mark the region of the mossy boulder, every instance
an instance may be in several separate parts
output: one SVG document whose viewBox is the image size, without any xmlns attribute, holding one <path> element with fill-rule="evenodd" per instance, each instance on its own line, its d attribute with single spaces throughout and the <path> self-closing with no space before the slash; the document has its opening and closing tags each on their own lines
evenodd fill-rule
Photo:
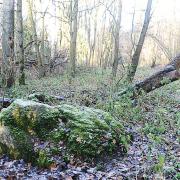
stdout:
<svg viewBox="0 0 180 180">
<path fill-rule="evenodd" d="M 44 102 L 49 101 L 49 97 L 45 96 L 44 94 L 38 93 L 32 93 L 34 94 L 30 94 L 28 97 L 28 100 L 30 100 L 38 102 Z"/>
<path fill-rule="evenodd" d="M 33 144 L 30 137 L 22 130 L 21 130 L 17 128 L 8 127 L 1 124 L 0 127 L 0 155 L 3 154 L 8 154 L 11 158 L 18 159 L 23 158 L 25 161 L 30 162 L 34 162 L 35 160 L 35 153 L 33 149 Z"/>
<path fill-rule="evenodd" d="M 128 135 L 126 134 L 122 125 L 119 121 L 115 119 L 108 113 L 101 110 L 86 107 L 63 104 L 58 106 L 50 106 L 45 104 L 32 101 L 28 100 L 19 100 L 14 101 L 8 108 L 3 109 L 0 114 L 0 120 L 2 124 L 2 132 L 4 132 L 0 134 L 7 138 L 0 139 L 1 151 L 11 154 L 14 158 L 18 157 L 22 157 L 22 151 L 25 159 L 30 159 L 30 156 L 33 156 L 32 144 L 29 137 L 29 134 L 33 134 L 39 136 L 37 137 L 43 138 L 47 135 L 52 140 L 56 142 L 63 141 L 66 147 L 67 152 L 82 157 L 88 158 L 95 157 L 100 154 L 106 153 L 110 153 L 116 149 L 117 147 L 121 147 L 122 149 L 126 149 L 128 144 Z M 8 135 L 9 134 L 10 139 L 8 142 Z M 3 146 L 7 148 L 3 149 Z M 11 153 L 15 151 L 15 154 Z M 26 148 L 22 147 L 26 146 Z"/>
<path fill-rule="evenodd" d="M 56 127 L 57 127 L 59 114 L 59 110 L 55 107 L 50 106 L 45 104 L 27 100 L 23 100 L 19 99 L 13 102 L 10 106 L 2 111 L 0 115 L 0 119 L 4 124 L 6 126 L 16 127 L 25 131 L 26 132 L 32 132 L 39 136 L 40 137 L 44 137 L 50 131 Z"/>
<path fill-rule="evenodd" d="M 43 103 L 48 103 L 55 102 L 57 99 L 55 97 L 48 95 L 47 95 L 40 93 L 32 93 L 34 94 L 30 94 L 28 97 L 28 100 L 30 100 Z"/>
<path fill-rule="evenodd" d="M 54 96 L 41 93 L 32 93 L 34 94 L 30 94 L 28 97 L 28 100 L 32 100 L 38 102 L 50 104 L 50 105 L 59 104 L 60 101 L 64 101 L 66 99 L 62 96 Z"/>
<path fill-rule="evenodd" d="M 58 107 L 60 114 L 61 122 L 59 128 L 55 131 L 51 132 L 50 137 L 52 139 L 56 142 L 60 141 L 64 141 L 66 145 L 69 152 L 77 155 L 83 157 L 94 157 L 105 152 L 110 154 L 114 150 L 119 146 L 126 150 L 128 142 L 128 135 L 125 134 L 124 129 L 120 122 L 116 120 L 108 113 L 101 110 L 96 109 L 92 108 L 75 106 L 63 104 Z"/>
</svg>

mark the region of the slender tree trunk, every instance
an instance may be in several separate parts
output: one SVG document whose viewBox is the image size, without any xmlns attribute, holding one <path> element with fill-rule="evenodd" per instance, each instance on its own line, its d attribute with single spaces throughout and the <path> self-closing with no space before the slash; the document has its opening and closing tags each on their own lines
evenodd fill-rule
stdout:
<svg viewBox="0 0 180 180">
<path fill-rule="evenodd" d="M 76 51 L 77 36 L 78 22 L 77 24 L 78 10 L 78 0 L 72 0 L 71 3 L 71 10 L 70 27 L 70 34 L 71 38 L 70 43 L 70 75 L 71 77 L 75 77 L 76 61 L 76 53 L 77 49 Z"/>
<path fill-rule="evenodd" d="M 91 54 L 92 62 L 92 67 L 93 65 L 94 58 L 96 45 L 97 29 L 97 15 L 96 13 L 94 24 L 94 33 L 93 42 L 91 47 L 91 51 L 92 55 Z"/>
<path fill-rule="evenodd" d="M 121 23 L 121 18 L 122 8 L 122 4 L 121 0 L 119 0 L 118 11 L 118 17 L 116 21 L 115 27 L 114 38 L 114 59 L 112 69 L 112 73 L 113 77 L 115 77 L 117 73 L 118 66 L 119 56 L 119 38 Z"/>
<path fill-rule="evenodd" d="M 85 12 L 85 29 L 87 33 L 87 38 L 89 49 L 89 53 L 87 53 L 86 63 L 89 67 L 91 64 L 91 42 L 90 38 L 91 30 L 90 21 L 89 12 L 87 16 L 87 12 Z"/>
<path fill-rule="evenodd" d="M 3 83 L 5 87 L 9 88 L 13 86 L 15 82 L 14 62 L 14 0 L 3 0 L 3 25 L 2 42 L 3 60 L 2 65 L 2 69 L 3 75 L 2 73 L 3 79 Z"/>
<path fill-rule="evenodd" d="M 45 59 L 45 44 L 44 46 L 45 42 L 45 14 L 43 14 L 42 21 L 42 33 L 41 37 L 42 35 L 41 42 L 42 40 L 41 45 L 41 49 L 42 59 L 45 63 L 46 62 Z"/>
<path fill-rule="evenodd" d="M 145 39 L 146 35 L 149 25 L 150 20 L 151 18 L 151 14 L 152 0 L 148 0 L 147 4 L 147 8 L 146 9 L 144 22 L 141 33 L 139 39 L 137 46 L 133 55 L 132 60 L 130 67 L 128 71 L 127 80 L 131 82 L 134 78 L 136 71 L 137 67 L 139 63 L 140 56 L 142 49 Z"/>
<path fill-rule="evenodd" d="M 23 36 L 23 26 L 22 9 L 22 0 L 17 0 L 17 18 L 16 16 L 17 20 L 17 44 L 18 56 L 17 54 L 18 60 L 20 63 L 19 80 L 19 85 L 25 85 L 25 80 L 24 63 L 24 53 Z"/>
<path fill-rule="evenodd" d="M 35 22 L 33 16 L 33 9 L 31 0 L 27 0 L 29 8 L 30 15 L 29 19 L 30 18 L 31 25 L 33 30 L 33 36 L 35 49 L 37 54 L 37 58 L 39 70 L 39 78 L 43 77 L 44 75 L 45 77 L 45 70 L 43 66 L 43 63 L 40 51 L 39 46 L 37 35 L 36 27 Z"/>
</svg>

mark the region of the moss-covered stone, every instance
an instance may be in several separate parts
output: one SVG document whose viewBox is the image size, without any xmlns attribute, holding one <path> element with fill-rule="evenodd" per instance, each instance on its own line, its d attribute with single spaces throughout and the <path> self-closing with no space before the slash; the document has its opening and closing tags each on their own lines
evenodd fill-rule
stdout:
<svg viewBox="0 0 180 180">
<path fill-rule="evenodd" d="M 34 162 L 35 158 L 35 153 L 33 149 L 33 144 L 29 136 L 23 131 L 17 128 L 8 127 L 3 125 L 0 125 L 0 154 L 6 154 L 10 155 L 11 158 L 18 159 L 22 158 L 26 161 L 30 162 Z"/>
<path fill-rule="evenodd" d="M 5 126 L 8 126 L 17 127 L 27 132 L 33 132 L 39 136 L 39 137 L 43 137 L 47 133 L 55 127 L 57 126 L 58 122 L 59 112 L 57 108 L 44 104 L 32 101 L 20 100 L 21 99 L 14 101 L 10 106 L 2 111 L 0 115 L 0 120 L 3 122 Z"/>
<path fill-rule="evenodd" d="M 45 103 L 55 102 L 58 100 L 54 97 L 49 95 L 47 95 L 40 93 L 32 93 L 34 94 L 30 94 L 28 97 L 28 100 L 32 100 L 33 101 Z"/>
<path fill-rule="evenodd" d="M 67 151 L 73 154 L 83 157 L 94 157 L 105 152 L 112 152 L 118 146 L 126 148 L 128 143 L 128 135 L 125 134 L 124 129 L 120 122 L 112 117 L 110 114 L 101 110 L 85 107 L 76 106 L 64 104 L 57 106 L 50 106 L 45 104 L 27 100 L 16 100 L 7 108 L 3 110 L 0 114 L 0 120 L 3 124 L 3 132 L 9 133 L 12 140 L 8 142 L 13 142 L 14 146 L 8 143 L 5 143 L 3 139 L 0 139 L 1 146 L 1 150 L 5 153 L 5 149 L 10 155 L 12 148 L 14 152 L 18 152 L 12 155 L 15 157 L 23 156 L 19 152 L 21 152 L 21 147 L 25 155 L 24 158 L 30 159 L 29 155 L 29 148 L 32 152 L 32 147 L 27 146 L 27 148 L 23 149 L 23 146 L 27 144 L 26 142 L 31 142 L 28 139 L 28 134 L 33 133 L 39 137 L 43 137 L 51 132 L 49 138 L 57 142 L 62 141 L 65 143 Z M 17 139 L 21 140 L 19 147 L 14 142 L 19 143 Z M 6 145 L 4 150 L 2 145 Z"/>
<path fill-rule="evenodd" d="M 64 105 L 66 104 L 58 106 L 58 107 L 62 121 L 58 130 L 51 133 L 50 138 L 56 141 L 64 141 L 67 146 L 67 150 L 74 154 L 85 157 L 94 157 L 104 152 L 111 152 L 119 145 L 126 147 L 127 145 L 127 139 L 123 127 L 120 122 L 116 120 L 108 113 L 101 110 L 91 108 L 74 106 L 70 105 Z"/>
</svg>

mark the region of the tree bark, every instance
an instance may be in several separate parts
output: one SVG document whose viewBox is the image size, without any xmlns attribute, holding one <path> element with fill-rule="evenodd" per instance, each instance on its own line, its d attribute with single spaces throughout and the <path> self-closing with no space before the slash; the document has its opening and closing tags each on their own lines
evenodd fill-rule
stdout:
<svg viewBox="0 0 180 180">
<path fill-rule="evenodd" d="M 43 63 L 39 47 L 37 33 L 36 26 L 33 16 L 33 11 L 32 4 L 31 0 L 26 1 L 28 2 L 28 6 L 30 15 L 29 19 L 30 18 L 31 25 L 33 30 L 33 36 L 35 49 L 37 54 L 37 58 L 39 70 L 39 78 L 43 77 L 44 75 L 45 77 L 45 71 L 43 65 Z"/>
<path fill-rule="evenodd" d="M 2 69 L 3 83 L 5 87 L 9 88 L 13 86 L 15 82 L 14 62 L 14 0 L 3 0 L 3 24 L 2 43 L 2 48 L 3 54 Z"/>
<path fill-rule="evenodd" d="M 78 12 L 78 0 L 71 0 L 71 6 L 70 4 L 71 8 L 70 6 L 71 11 L 70 20 L 70 38 L 71 36 L 70 45 L 70 75 L 71 77 L 75 77 L 76 61 L 76 53 L 77 35 L 78 24 L 77 20 Z"/>
<path fill-rule="evenodd" d="M 118 15 L 115 25 L 114 40 L 114 60 L 112 68 L 112 73 L 113 77 L 116 77 L 118 67 L 119 57 L 119 37 L 121 25 L 121 18 L 122 8 L 122 4 L 121 0 L 119 0 L 118 9 Z"/>
<path fill-rule="evenodd" d="M 145 39 L 146 35 L 149 25 L 150 20 L 151 18 L 151 14 L 152 0 L 148 0 L 147 7 L 146 9 L 144 22 L 141 33 L 139 39 L 137 46 L 133 55 L 131 64 L 128 71 L 127 80 L 131 82 L 134 78 L 136 71 L 137 67 L 139 63 L 140 56 L 142 49 Z"/>
<path fill-rule="evenodd" d="M 25 85 L 25 80 L 24 63 L 24 51 L 23 34 L 23 26 L 22 9 L 22 0 L 17 0 L 17 47 L 18 53 L 17 58 L 18 56 L 18 61 L 20 62 L 20 66 L 19 79 L 19 85 Z"/>
<path fill-rule="evenodd" d="M 134 98 L 141 94 L 143 92 L 148 93 L 154 90 L 172 82 L 180 79 L 180 55 L 177 55 L 172 61 L 161 70 L 149 77 L 145 79 L 140 82 L 137 83 L 133 86 L 132 91 L 133 93 L 132 98 Z M 121 96 L 128 93 L 130 91 L 126 90 L 118 94 L 118 96 Z"/>
<path fill-rule="evenodd" d="M 43 11 L 42 18 L 42 25 L 41 40 L 41 49 L 42 59 L 44 63 L 44 64 L 48 64 L 45 54 L 45 17 L 47 12 L 48 6 L 44 12 Z"/>
</svg>

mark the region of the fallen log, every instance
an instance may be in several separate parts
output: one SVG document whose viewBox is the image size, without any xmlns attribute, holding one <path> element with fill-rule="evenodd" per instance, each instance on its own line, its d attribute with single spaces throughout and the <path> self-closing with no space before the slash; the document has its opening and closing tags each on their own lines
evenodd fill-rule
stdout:
<svg viewBox="0 0 180 180">
<path fill-rule="evenodd" d="M 7 98 L 1 98 L 0 96 L 0 111 L 1 109 L 1 108 L 5 108 L 9 106 L 13 101 L 13 99 Z"/>
<path fill-rule="evenodd" d="M 180 79 L 180 54 L 179 54 L 167 65 L 161 70 L 149 77 L 137 83 L 133 86 L 130 89 L 130 90 L 132 93 L 132 99 L 133 99 L 139 95 L 143 92 L 148 93 L 154 90 L 172 82 Z M 119 95 L 117 96 L 121 96 L 128 93 L 129 91 L 129 89 L 127 89 L 123 91 L 117 94 Z"/>
</svg>

